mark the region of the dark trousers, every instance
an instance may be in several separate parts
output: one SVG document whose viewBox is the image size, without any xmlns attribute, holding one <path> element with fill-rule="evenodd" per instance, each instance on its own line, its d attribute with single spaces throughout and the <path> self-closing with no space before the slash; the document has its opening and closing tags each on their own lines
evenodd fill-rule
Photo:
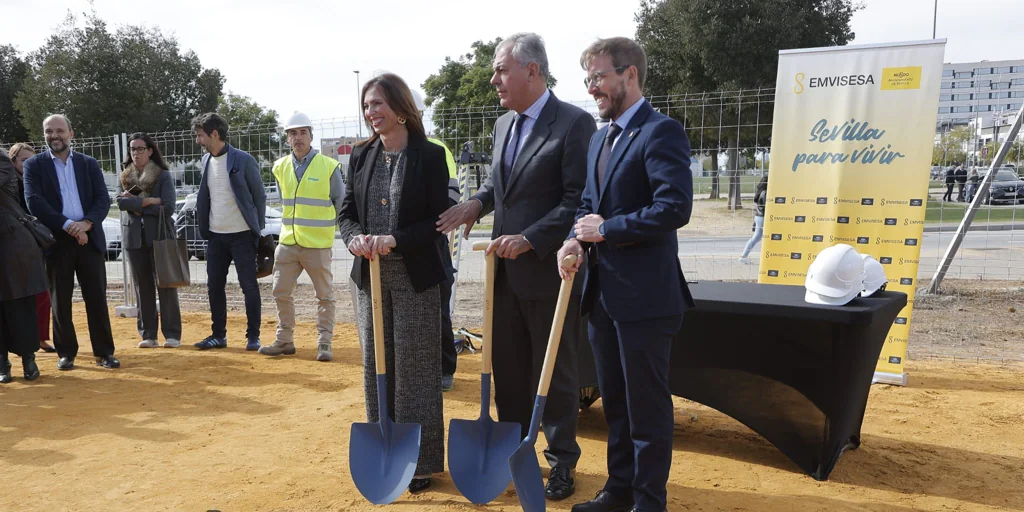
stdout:
<svg viewBox="0 0 1024 512">
<path fill-rule="evenodd" d="M 6 357 L 10 352 L 23 357 L 29 354 L 34 354 L 39 347 L 39 336 L 35 313 L 36 307 L 36 296 L 0 301 L 0 356 Z"/>
<path fill-rule="evenodd" d="M 154 257 L 152 247 L 126 250 L 129 259 L 139 300 L 140 312 L 137 321 L 139 333 L 143 340 L 156 340 L 158 327 L 162 325 L 162 333 L 166 339 L 181 340 L 182 327 L 177 288 L 157 288 Z M 160 303 L 158 319 L 157 300 L 158 294 Z"/>
<path fill-rule="evenodd" d="M 958 195 L 957 200 L 961 202 L 965 200 L 965 184 L 963 183 L 958 183 Z"/>
<path fill-rule="evenodd" d="M 954 185 L 955 184 L 949 183 L 948 182 L 946 192 L 943 197 L 943 201 L 952 201 L 952 196 Z"/>
<path fill-rule="evenodd" d="M 439 245 L 443 262 L 446 267 L 449 278 L 444 281 L 440 286 L 441 318 L 441 343 L 442 353 L 441 362 L 442 374 L 449 375 L 454 375 L 457 368 L 458 353 L 456 351 L 451 314 L 451 303 L 452 290 L 455 280 L 454 269 L 446 237 L 441 237 Z"/>
<path fill-rule="evenodd" d="M 260 334 L 261 310 L 261 298 L 256 276 L 257 270 L 257 252 L 258 236 L 249 231 L 227 234 L 211 233 L 207 249 L 208 292 L 212 321 L 212 335 L 216 338 L 226 338 L 226 328 L 227 310 L 226 289 L 227 275 L 233 260 L 240 287 L 243 293 L 247 320 L 246 338 L 258 338 Z"/>
<path fill-rule="evenodd" d="M 39 340 L 46 341 L 50 339 L 49 329 L 51 310 L 50 294 L 48 290 L 35 295 L 37 324 Z"/>
<path fill-rule="evenodd" d="M 666 510 L 667 496 L 666 488 L 670 470 L 673 444 L 673 405 L 668 383 L 671 344 L 682 323 L 682 315 L 632 322 L 614 322 L 608 315 L 602 299 L 598 299 L 589 318 L 589 337 L 593 350 L 603 406 L 609 430 L 607 460 L 609 477 L 604 490 L 624 499 L 632 496 L 635 506 L 642 511 L 660 512 Z"/>
<path fill-rule="evenodd" d="M 527 434 L 529 427 L 557 299 L 525 300 L 515 296 L 499 259 L 494 293 L 493 356 L 493 374 L 495 386 L 495 399 L 499 421 L 520 422 L 523 438 Z M 569 303 L 548 396 L 542 419 L 542 427 L 548 442 L 544 454 L 551 467 L 575 468 L 581 452 L 576 439 L 579 396 L 577 350 L 580 327 L 579 298 L 574 296 Z"/>
<path fill-rule="evenodd" d="M 113 355 L 115 349 L 112 335 L 106 296 L 107 286 L 104 255 L 92 245 L 91 241 L 85 245 L 79 245 L 73 237 L 62 231 L 55 234 L 57 242 L 50 249 L 46 259 L 46 268 L 49 280 L 53 320 L 53 342 L 59 357 L 77 357 L 79 347 L 72 314 L 72 300 L 76 275 L 86 310 L 90 338 L 94 357 Z"/>
</svg>

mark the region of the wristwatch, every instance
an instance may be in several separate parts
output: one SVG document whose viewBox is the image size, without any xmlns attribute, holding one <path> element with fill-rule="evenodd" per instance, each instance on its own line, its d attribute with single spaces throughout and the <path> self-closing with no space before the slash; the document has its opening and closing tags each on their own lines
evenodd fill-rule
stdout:
<svg viewBox="0 0 1024 512">
<path fill-rule="evenodd" d="M 598 227 L 598 233 L 603 237 L 605 237 L 605 230 L 604 226 L 605 224 L 603 221 Z"/>
</svg>

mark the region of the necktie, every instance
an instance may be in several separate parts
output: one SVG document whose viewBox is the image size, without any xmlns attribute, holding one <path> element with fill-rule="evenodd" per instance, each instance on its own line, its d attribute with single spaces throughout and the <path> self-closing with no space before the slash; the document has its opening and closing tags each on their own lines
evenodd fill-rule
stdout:
<svg viewBox="0 0 1024 512">
<path fill-rule="evenodd" d="M 613 123 L 609 126 L 603 146 L 597 164 L 599 190 L 604 187 L 607 162 L 610 156 L 611 150 L 616 138 L 623 129 L 618 125 Z"/>
<path fill-rule="evenodd" d="M 513 130 L 514 134 L 514 138 L 510 146 L 506 147 L 506 156 L 503 163 L 503 173 L 504 183 L 507 185 L 510 179 L 511 174 L 518 151 L 521 138 L 522 128 L 527 116 L 521 114 L 516 116 Z"/>
</svg>

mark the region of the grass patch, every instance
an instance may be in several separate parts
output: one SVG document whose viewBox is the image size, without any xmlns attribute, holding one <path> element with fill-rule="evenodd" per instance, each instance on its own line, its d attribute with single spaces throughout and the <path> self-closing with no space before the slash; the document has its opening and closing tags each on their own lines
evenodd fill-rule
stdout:
<svg viewBox="0 0 1024 512">
<path fill-rule="evenodd" d="M 963 218 L 968 205 L 964 203 L 956 203 L 942 202 L 929 199 L 925 219 L 926 223 L 959 223 Z M 977 210 L 973 222 L 1024 222 L 1024 207 L 1018 206 L 987 206 L 983 205 Z"/>
</svg>

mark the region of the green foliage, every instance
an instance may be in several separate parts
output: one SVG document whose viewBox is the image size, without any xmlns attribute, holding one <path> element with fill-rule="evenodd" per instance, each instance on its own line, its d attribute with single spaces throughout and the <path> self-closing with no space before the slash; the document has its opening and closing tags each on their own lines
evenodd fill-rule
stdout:
<svg viewBox="0 0 1024 512">
<path fill-rule="evenodd" d="M 29 133 L 22 124 L 14 103 L 17 93 L 22 89 L 28 69 L 27 63 L 20 57 L 16 49 L 10 45 L 0 45 L 0 141 L 11 142 L 23 142 L 29 140 Z"/>
</svg>

